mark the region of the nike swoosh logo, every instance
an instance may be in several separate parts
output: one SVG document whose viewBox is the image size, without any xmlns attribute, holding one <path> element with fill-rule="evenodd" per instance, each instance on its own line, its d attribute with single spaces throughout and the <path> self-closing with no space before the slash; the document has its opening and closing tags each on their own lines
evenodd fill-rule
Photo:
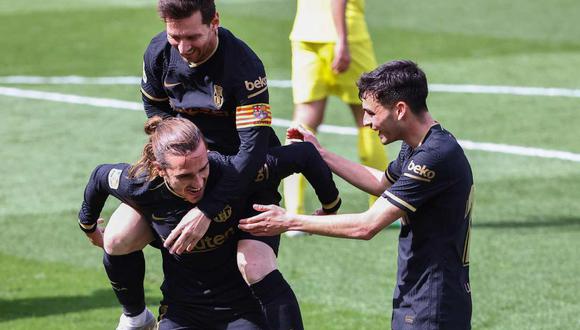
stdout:
<svg viewBox="0 0 580 330">
<path fill-rule="evenodd" d="M 165 81 L 164 82 L 164 87 L 169 88 L 182 84 L 181 82 L 173 83 L 169 83 Z"/>
<path fill-rule="evenodd" d="M 170 218 L 166 217 L 159 217 L 153 214 L 152 215 L 152 220 L 157 221 L 164 221 Z"/>
</svg>

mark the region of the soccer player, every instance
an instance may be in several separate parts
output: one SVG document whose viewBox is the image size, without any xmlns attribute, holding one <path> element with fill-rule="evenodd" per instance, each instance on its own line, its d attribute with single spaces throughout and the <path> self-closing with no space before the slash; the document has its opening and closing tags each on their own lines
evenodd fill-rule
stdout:
<svg viewBox="0 0 580 330">
<path fill-rule="evenodd" d="M 270 110 L 267 80 L 262 62 L 250 48 L 225 28 L 220 27 L 220 19 L 213 0 L 158 0 L 158 12 L 165 24 L 165 30 L 154 37 L 145 51 L 141 86 L 142 98 L 147 116 L 182 117 L 194 122 L 204 134 L 209 149 L 232 156 L 232 170 L 224 173 L 216 187 L 197 204 L 174 229 L 163 243 L 172 253 L 180 254 L 194 248 L 212 222 L 219 220 L 245 191 L 260 167 L 265 161 L 268 148 L 280 144 L 271 126 L 272 115 Z M 241 255 L 238 266 L 248 285 L 269 288 L 253 292 L 269 312 L 269 322 L 288 328 L 301 323 L 300 311 L 292 289 L 285 291 L 275 300 L 264 294 L 277 291 L 271 289 L 279 283 L 289 286 L 277 269 L 276 254 L 272 246 L 278 246 L 280 237 L 273 237 L 270 245 L 249 236 L 238 243 L 238 251 Z M 140 214 L 126 205 L 121 205 L 108 222 L 111 229 L 104 236 L 105 252 L 117 257 L 111 267 L 135 268 L 132 274 L 143 273 L 143 255 L 134 247 L 141 246 L 140 241 L 132 241 L 127 233 L 132 232 L 135 225 L 143 220 Z M 144 300 L 124 302 L 120 297 L 125 316 L 139 318 L 146 312 Z M 259 203 L 278 203 L 271 194 L 261 194 Z M 118 296 L 125 291 L 116 291 Z"/>
<path fill-rule="evenodd" d="M 347 160 L 324 149 L 312 134 L 304 129 L 288 131 L 291 136 L 302 135 L 305 140 L 313 143 L 334 172 L 355 186 L 370 193 L 382 194 L 370 209 L 362 213 L 321 217 L 290 214 L 276 206 L 255 205 L 255 209 L 264 213 L 249 219 L 240 221 L 241 228 L 257 235 L 278 234 L 287 230 L 298 230 L 321 235 L 362 239 L 368 240 L 397 219 L 403 219 L 399 237 L 397 283 L 393 299 L 392 329 L 471 329 L 471 291 L 469 281 L 469 245 L 474 186 L 470 165 L 461 147 L 453 136 L 434 120 L 427 108 L 426 100 L 428 92 L 427 82 L 424 72 L 412 61 L 392 61 L 359 78 L 358 85 L 365 113 L 364 124 L 378 132 L 381 143 L 386 144 L 399 140 L 403 141 L 399 155 L 388 167 L 384 173 Z"/>
<path fill-rule="evenodd" d="M 330 95 L 335 95 L 348 105 L 353 115 L 358 131 L 358 152 L 361 163 L 382 170 L 387 164 L 387 158 L 383 146 L 375 139 L 372 129 L 363 126 L 363 113 L 355 82 L 363 72 L 368 72 L 377 66 L 372 44 L 365 20 L 365 0 L 298 0 L 296 14 L 292 31 L 290 35 L 292 51 L 292 84 L 294 107 L 293 121 L 315 132 L 323 121 L 327 100 Z M 291 212 L 304 214 L 304 178 L 296 174 L 284 180 L 284 198 L 286 208 Z M 371 194 L 368 201 L 370 206 L 377 198 Z"/>
<path fill-rule="evenodd" d="M 206 233 L 193 249 L 180 255 L 174 254 L 160 244 L 163 260 L 164 280 L 161 288 L 166 311 L 158 329 L 287 329 L 280 324 L 274 327 L 268 325 L 259 303 L 242 277 L 236 265 L 237 243 L 248 235 L 237 228 L 238 218 L 252 212 L 251 200 L 255 194 L 269 193 L 280 199 L 277 188 L 282 178 L 292 173 L 302 172 L 313 185 L 323 206 L 322 213 L 335 213 L 340 205 L 340 199 L 330 171 L 312 144 L 304 143 L 295 145 L 271 148 L 266 160 L 243 197 L 232 204 L 223 217 L 211 223 Z M 179 223 L 183 216 L 207 194 L 218 188 L 221 177 L 233 169 L 233 156 L 224 156 L 216 152 L 208 152 L 201 132 L 191 121 L 181 118 L 170 118 L 162 121 L 158 116 L 147 121 L 145 129 L 150 135 L 149 143 L 144 147 L 143 156 L 139 162 L 132 166 L 128 164 L 105 164 L 97 166 L 88 182 L 79 216 L 81 226 L 91 240 L 97 242 L 102 240 L 102 232 L 95 227 L 100 213 L 108 196 L 112 195 L 139 212 L 147 220 L 139 223 L 139 231 L 145 244 L 158 240 L 164 241 Z M 107 269 L 110 280 L 120 288 L 132 285 L 117 280 L 124 268 Z M 275 297 L 276 293 L 290 288 L 280 283 L 267 295 Z M 277 250 L 277 245 L 270 240 L 271 248 Z M 105 254 L 105 264 L 110 260 Z"/>
</svg>

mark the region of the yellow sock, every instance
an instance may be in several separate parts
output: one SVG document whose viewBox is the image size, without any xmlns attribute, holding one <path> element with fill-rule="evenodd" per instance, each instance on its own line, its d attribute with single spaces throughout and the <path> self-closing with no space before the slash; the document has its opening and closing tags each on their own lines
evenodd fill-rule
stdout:
<svg viewBox="0 0 580 330">
<path fill-rule="evenodd" d="M 362 164 L 383 171 L 385 170 L 388 164 L 387 156 L 383 145 L 381 144 L 376 132 L 368 127 L 361 127 L 358 131 L 358 153 Z M 369 207 L 373 205 L 377 198 L 376 196 L 369 195 Z"/>
<path fill-rule="evenodd" d="M 305 183 L 305 179 L 303 175 L 299 174 L 294 174 L 289 176 L 283 180 L 283 184 L 284 202 L 286 210 L 293 213 L 298 214 L 304 214 L 304 201 Z"/>
</svg>

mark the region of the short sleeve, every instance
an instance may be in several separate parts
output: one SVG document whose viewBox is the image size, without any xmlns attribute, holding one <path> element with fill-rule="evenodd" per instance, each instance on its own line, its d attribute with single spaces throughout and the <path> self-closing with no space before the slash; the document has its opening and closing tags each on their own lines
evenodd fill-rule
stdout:
<svg viewBox="0 0 580 330">
<path fill-rule="evenodd" d="M 422 151 L 415 154 L 406 161 L 400 168 L 399 176 L 391 187 L 384 192 L 382 196 L 401 209 L 410 212 L 414 212 L 418 209 L 426 202 L 453 184 L 452 171 L 451 166 L 445 158 L 442 158 L 435 152 Z M 396 166 L 389 166 L 389 172 L 392 176 L 396 175 Z"/>
</svg>

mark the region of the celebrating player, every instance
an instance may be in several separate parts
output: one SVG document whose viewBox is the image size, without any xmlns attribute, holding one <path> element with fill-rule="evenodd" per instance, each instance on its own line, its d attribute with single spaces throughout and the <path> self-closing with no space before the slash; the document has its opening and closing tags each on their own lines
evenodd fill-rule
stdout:
<svg viewBox="0 0 580 330">
<path fill-rule="evenodd" d="M 311 143 L 304 143 L 295 145 L 271 148 L 266 160 L 244 196 L 230 206 L 227 212 L 212 222 L 206 233 L 193 249 L 180 255 L 171 253 L 168 248 L 161 247 L 163 259 L 164 281 L 162 286 L 163 302 L 167 307 L 165 314 L 159 325 L 159 329 L 290 329 L 283 326 L 284 319 L 274 326 L 266 319 L 271 311 L 266 309 L 264 314 L 253 294 L 257 291 L 269 299 L 276 299 L 285 291 L 291 290 L 287 284 L 280 282 L 271 287 L 253 285 L 251 290 L 245 282 L 236 265 L 237 244 L 249 235 L 237 229 L 238 218 L 254 212 L 249 202 L 260 198 L 261 194 L 272 194 L 276 200 L 280 199 L 277 189 L 281 179 L 292 173 L 302 172 L 313 186 L 323 206 L 322 213 L 335 213 L 341 204 L 330 170 Z M 98 166 L 93 172 L 85 190 L 84 199 L 79 215 L 80 226 L 94 243 L 102 240 L 102 232 L 96 228 L 97 219 L 108 196 L 112 195 L 139 212 L 145 220 L 136 223 L 135 232 L 126 235 L 139 235 L 138 239 L 145 245 L 155 241 L 160 247 L 186 213 L 203 199 L 204 194 L 210 194 L 217 188 L 222 177 L 234 169 L 233 156 L 223 156 L 215 152 L 208 152 L 202 134 L 191 121 L 181 118 L 170 118 L 162 121 L 158 116 L 147 121 L 145 129 L 150 136 L 150 142 L 144 147 L 143 156 L 137 164 L 106 164 Z M 135 283 L 143 280 L 142 275 L 123 273 L 131 270 L 120 267 L 110 267 L 111 260 L 117 257 L 106 254 L 104 260 L 109 278 L 117 290 L 127 301 L 140 299 L 139 290 L 133 290 Z M 149 328 L 154 326 L 156 320 L 149 318 L 141 328 Z M 277 250 L 277 241 L 264 240 L 273 250 Z"/>
<path fill-rule="evenodd" d="M 158 12 L 165 24 L 165 30 L 154 37 L 145 51 L 141 86 L 142 98 L 147 116 L 182 117 L 194 122 L 204 134 L 209 149 L 232 156 L 232 169 L 224 173 L 212 191 L 204 196 L 173 230 L 163 244 L 173 253 L 179 254 L 193 250 L 197 243 L 204 235 L 211 223 L 228 213 L 231 206 L 248 188 L 260 167 L 265 161 L 268 148 L 281 144 L 270 126 L 272 118 L 269 102 L 267 79 L 262 62 L 250 48 L 225 28 L 220 27 L 220 19 L 213 0 L 158 0 Z M 240 255 L 238 267 L 248 285 L 268 288 L 268 290 L 253 292 L 269 312 L 268 320 L 272 327 L 302 328 L 298 303 L 291 289 L 284 291 L 275 299 L 270 299 L 271 288 L 280 284 L 290 287 L 277 269 L 276 252 L 280 237 L 272 237 L 268 243 L 258 240 L 250 235 L 239 241 L 238 248 Z M 111 267 L 134 268 L 133 273 L 144 273 L 143 254 L 135 247 L 142 246 L 140 241 L 131 241 L 129 235 L 143 218 L 127 205 L 121 205 L 111 218 L 109 224 L 114 230 L 107 231 L 104 238 L 105 253 L 116 256 Z M 146 313 L 144 300 L 122 302 L 124 315 L 129 318 L 140 318 Z M 279 203 L 272 194 L 261 194 L 258 203 Z"/>
<path fill-rule="evenodd" d="M 428 91 L 425 73 L 410 61 L 392 61 L 359 78 L 358 87 L 365 111 L 364 122 L 378 133 L 381 143 L 386 144 L 399 140 L 403 141 L 400 153 L 384 173 L 347 160 L 322 148 L 314 136 L 305 129 L 291 130 L 290 135 L 298 134 L 315 145 L 332 171 L 362 190 L 381 196 L 368 211 L 357 214 L 334 215 L 323 218 L 291 214 L 276 206 L 255 205 L 255 209 L 264 213 L 240 222 L 240 228 L 256 235 L 276 235 L 287 230 L 298 230 L 321 235 L 363 239 L 369 239 L 397 219 L 403 218 L 399 239 L 397 283 L 393 299 L 392 329 L 469 329 L 471 317 L 471 291 L 469 281 L 469 251 L 473 181 L 470 165 L 461 147 L 453 136 L 431 117 L 426 102 Z"/>
</svg>

